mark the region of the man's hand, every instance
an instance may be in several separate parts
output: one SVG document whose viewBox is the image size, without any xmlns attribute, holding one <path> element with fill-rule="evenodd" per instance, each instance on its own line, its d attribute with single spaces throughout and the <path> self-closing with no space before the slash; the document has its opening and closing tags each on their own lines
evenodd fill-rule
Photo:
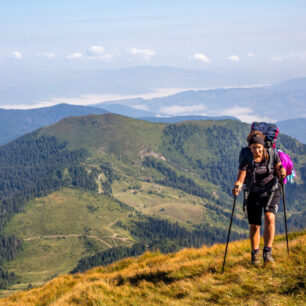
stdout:
<svg viewBox="0 0 306 306">
<path fill-rule="evenodd" d="M 234 196 L 238 196 L 242 188 L 242 185 L 238 182 L 236 182 L 233 189 L 232 190 L 232 195 Z"/>
<path fill-rule="evenodd" d="M 281 164 L 276 170 L 277 174 L 277 176 L 281 179 L 285 179 L 287 175 L 286 170 Z"/>
</svg>

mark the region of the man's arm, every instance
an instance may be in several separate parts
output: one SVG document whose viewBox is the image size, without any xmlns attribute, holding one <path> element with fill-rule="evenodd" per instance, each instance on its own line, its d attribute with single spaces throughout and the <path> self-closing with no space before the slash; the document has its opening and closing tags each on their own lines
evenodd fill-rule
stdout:
<svg viewBox="0 0 306 306">
<path fill-rule="evenodd" d="M 232 193 L 234 196 L 238 196 L 241 190 L 245 180 L 246 176 L 246 170 L 239 170 L 236 182 L 235 183 L 233 190 L 232 188 Z"/>
</svg>

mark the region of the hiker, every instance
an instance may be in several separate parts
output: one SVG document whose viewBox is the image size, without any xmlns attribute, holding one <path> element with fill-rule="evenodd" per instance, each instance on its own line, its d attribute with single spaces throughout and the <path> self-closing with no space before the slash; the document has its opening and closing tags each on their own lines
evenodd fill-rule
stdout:
<svg viewBox="0 0 306 306">
<path fill-rule="evenodd" d="M 282 166 L 278 153 L 272 148 L 272 152 L 265 148 L 265 136 L 261 131 L 252 130 L 247 137 L 248 145 L 253 164 L 251 167 L 250 162 L 245 158 L 240 160 L 238 176 L 232 191 L 233 196 L 238 196 L 244 184 L 248 186 L 245 189 L 245 199 L 244 208 L 246 208 L 248 219 L 250 226 L 250 240 L 252 249 L 251 256 L 251 263 L 257 266 L 260 262 L 259 246 L 260 242 L 260 230 L 262 215 L 262 211 L 264 208 L 264 244 L 263 255 L 264 263 L 274 262 L 272 255 L 272 247 L 275 231 L 275 215 L 278 209 L 281 197 L 281 192 L 279 186 L 279 179 L 286 176 L 286 170 Z M 270 166 L 273 161 L 272 168 Z"/>
</svg>

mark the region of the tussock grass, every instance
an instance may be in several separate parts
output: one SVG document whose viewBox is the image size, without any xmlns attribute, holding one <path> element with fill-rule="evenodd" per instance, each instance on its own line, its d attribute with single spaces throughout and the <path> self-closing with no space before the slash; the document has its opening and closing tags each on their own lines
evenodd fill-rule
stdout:
<svg viewBox="0 0 306 306">
<path fill-rule="evenodd" d="M 173 254 L 164 254 L 148 252 L 137 258 L 127 258 L 106 267 L 98 267 L 81 274 L 59 276 L 41 287 L 17 293 L 8 298 L 0 300 L 0 305 L 141 305 L 145 304 L 150 305 L 206 305 L 210 304 L 229 305 L 300 305 L 306 303 L 304 292 L 305 288 L 305 253 L 306 231 L 290 234 L 290 257 L 286 253 L 286 246 L 283 237 L 277 237 L 273 251 L 276 261 L 274 265 L 264 266 L 257 268 L 251 266 L 250 261 L 249 243 L 247 240 L 230 243 L 225 272 L 222 276 L 221 272 L 225 245 L 215 245 L 209 248 L 205 247 L 198 249 L 185 249 Z"/>
</svg>

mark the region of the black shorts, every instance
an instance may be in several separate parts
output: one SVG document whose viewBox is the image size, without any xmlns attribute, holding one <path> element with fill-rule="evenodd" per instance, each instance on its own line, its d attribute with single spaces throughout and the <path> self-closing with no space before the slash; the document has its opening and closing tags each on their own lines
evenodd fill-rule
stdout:
<svg viewBox="0 0 306 306">
<path fill-rule="evenodd" d="M 279 187 L 275 192 L 271 202 L 269 206 L 267 208 L 266 206 L 269 199 L 269 198 L 270 197 L 263 193 L 259 192 L 250 192 L 246 203 L 247 205 L 247 212 L 249 224 L 262 225 L 262 211 L 264 208 L 264 213 L 269 212 L 276 214 L 280 202 L 281 196 L 281 192 Z"/>
</svg>

